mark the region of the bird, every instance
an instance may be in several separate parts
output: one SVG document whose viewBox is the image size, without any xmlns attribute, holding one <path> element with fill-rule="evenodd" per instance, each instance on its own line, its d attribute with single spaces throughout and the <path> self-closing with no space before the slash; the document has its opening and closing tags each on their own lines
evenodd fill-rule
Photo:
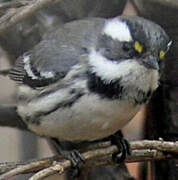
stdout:
<svg viewBox="0 0 178 180">
<path fill-rule="evenodd" d="M 104 139 L 113 135 L 123 128 L 149 100 L 154 92 L 159 86 L 160 68 L 163 60 L 170 47 L 172 42 L 162 27 L 155 23 L 142 17 L 121 15 L 113 18 L 88 18 L 79 20 L 75 20 L 50 31 L 44 35 L 43 39 L 33 48 L 18 58 L 14 66 L 8 76 L 18 84 L 17 99 L 17 112 L 31 131 L 41 136 L 53 138 L 60 142 L 67 142 L 77 144 L 84 142 L 93 142 Z M 79 153 L 73 149 L 67 153 L 61 149 L 60 152 L 73 162 L 76 165 L 75 155 L 81 159 L 83 159 Z"/>
</svg>

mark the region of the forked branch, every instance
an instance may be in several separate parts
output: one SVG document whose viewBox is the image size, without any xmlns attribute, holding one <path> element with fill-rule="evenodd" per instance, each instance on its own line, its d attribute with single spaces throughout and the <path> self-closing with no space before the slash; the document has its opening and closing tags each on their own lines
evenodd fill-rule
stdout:
<svg viewBox="0 0 178 180">
<path fill-rule="evenodd" d="M 36 173 L 29 180 L 37 180 L 42 179 L 48 176 L 56 173 L 61 174 L 63 173 L 71 167 L 71 161 L 64 159 L 60 156 L 54 156 L 48 158 L 22 163 L 0 163 L 0 174 L 1 172 L 0 180 L 4 179 L 8 179 L 17 175 L 27 173 Z M 166 159 L 177 158 L 178 152 L 178 142 L 155 141 L 144 140 L 140 141 L 134 141 L 130 142 L 131 148 L 131 155 L 126 158 L 125 162 L 129 163 L 131 162 L 135 162 L 155 160 Z M 117 146 L 111 145 L 109 141 L 107 142 L 94 144 L 86 150 L 82 154 L 86 161 L 86 163 L 80 165 L 83 167 L 91 167 L 105 165 L 116 165 L 112 160 L 111 155 L 119 150 Z"/>
</svg>

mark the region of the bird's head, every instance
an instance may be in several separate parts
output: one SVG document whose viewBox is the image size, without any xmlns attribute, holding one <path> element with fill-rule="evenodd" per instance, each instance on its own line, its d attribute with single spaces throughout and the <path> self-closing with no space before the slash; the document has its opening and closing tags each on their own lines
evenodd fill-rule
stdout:
<svg viewBox="0 0 178 180">
<path fill-rule="evenodd" d="M 169 49 L 171 42 L 168 36 L 162 28 L 158 25 L 150 21 L 140 17 L 120 16 L 115 18 L 106 20 L 101 33 L 97 40 L 96 47 L 91 50 L 90 61 L 91 66 L 94 73 L 107 82 L 112 82 L 117 80 L 123 77 L 133 73 L 135 71 L 139 71 L 139 69 L 146 70 L 153 72 L 159 72 L 159 66 L 160 62 L 164 59 L 165 55 Z"/>
</svg>

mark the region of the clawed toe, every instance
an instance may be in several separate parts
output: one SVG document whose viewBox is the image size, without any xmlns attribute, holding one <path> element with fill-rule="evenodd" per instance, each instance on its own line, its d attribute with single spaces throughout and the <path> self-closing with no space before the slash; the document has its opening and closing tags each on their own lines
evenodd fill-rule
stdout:
<svg viewBox="0 0 178 180">
<path fill-rule="evenodd" d="M 85 161 L 83 156 L 81 155 L 79 151 L 75 150 L 71 151 L 70 151 L 66 158 L 70 160 L 72 164 L 72 168 L 73 166 L 74 168 L 79 165 L 79 163 L 83 162 L 84 164 L 84 160 Z"/>
<path fill-rule="evenodd" d="M 73 150 L 66 153 L 68 154 L 64 156 L 66 157 L 66 158 L 71 161 L 72 167 L 71 171 L 70 173 L 72 178 L 79 177 L 80 175 L 80 170 L 79 165 L 82 161 L 83 164 L 85 161 L 84 157 L 80 154 L 80 152 L 76 150 Z"/>
<path fill-rule="evenodd" d="M 119 151 L 113 154 L 112 157 L 114 162 L 119 163 L 123 162 L 125 159 L 127 154 L 130 155 L 131 153 L 130 145 L 128 141 L 121 136 L 114 135 L 112 136 L 111 137 L 111 142 L 112 144 L 117 146 L 119 150 Z M 120 154 L 121 152 L 121 157 L 120 155 L 119 159 L 117 155 Z"/>
</svg>

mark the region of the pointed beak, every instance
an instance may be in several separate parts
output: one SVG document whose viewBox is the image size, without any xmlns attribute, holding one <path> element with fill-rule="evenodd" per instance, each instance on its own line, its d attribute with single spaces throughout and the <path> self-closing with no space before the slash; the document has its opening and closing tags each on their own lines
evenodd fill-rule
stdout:
<svg viewBox="0 0 178 180">
<path fill-rule="evenodd" d="M 149 68 L 159 70 L 159 66 L 157 58 L 151 55 L 147 57 L 146 57 L 142 60 L 145 66 Z"/>
</svg>

